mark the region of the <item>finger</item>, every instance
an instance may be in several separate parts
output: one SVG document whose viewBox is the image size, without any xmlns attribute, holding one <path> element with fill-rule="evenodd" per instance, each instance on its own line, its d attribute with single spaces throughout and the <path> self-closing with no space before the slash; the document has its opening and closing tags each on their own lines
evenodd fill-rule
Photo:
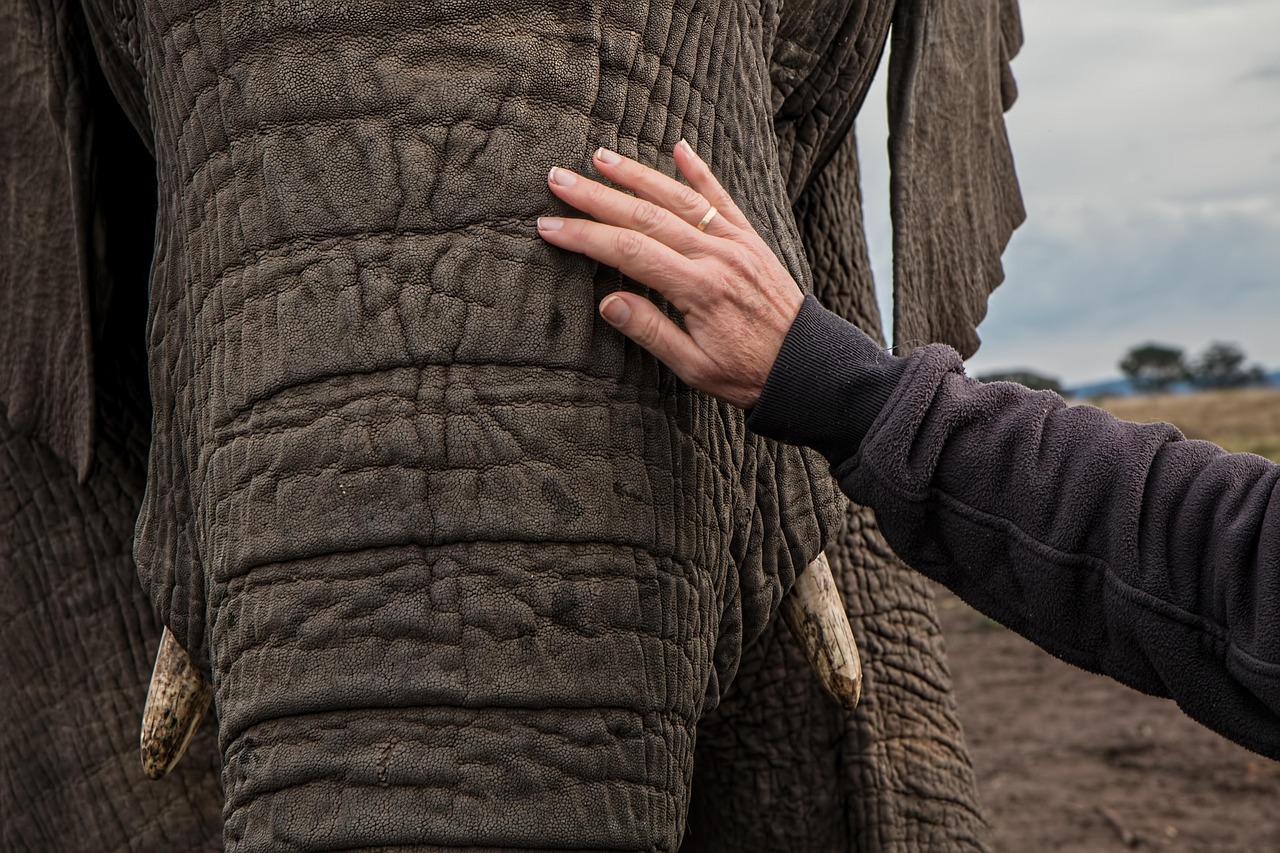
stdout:
<svg viewBox="0 0 1280 853">
<path fill-rule="evenodd" d="M 680 329 L 650 301 L 636 294 L 619 292 L 607 296 L 600 302 L 600 313 L 608 323 L 663 362 L 687 384 L 697 389 L 697 381 L 705 372 L 706 356 L 689 335 Z"/>
<path fill-rule="evenodd" d="M 693 261 L 651 237 L 633 230 L 583 219 L 552 217 L 541 217 L 538 221 L 539 234 L 549 242 L 562 248 L 584 254 L 593 259 L 618 269 L 626 276 L 658 291 L 683 312 L 690 307 L 692 292 L 691 283 L 697 280 L 697 271 Z"/>
<path fill-rule="evenodd" d="M 693 150 L 687 141 L 682 139 L 677 145 L 674 154 L 677 167 L 689 182 L 691 188 L 708 200 L 708 202 L 716 207 L 719 215 L 738 228 L 754 230 L 728 193 L 724 190 L 707 165 Z"/>
<path fill-rule="evenodd" d="M 576 208 L 607 224 L 640 232 L 689 257 L 702 257 L 709 253 L 710 243 L 698 230 L 668 210 L 652 202 L 629 195 L 560 167 L 555 167 L 548 174 L 548 184 L 555 195 Z"/>
<path fill-rule="evenodd" d="M 706 214 L 712 203 L 694 189 L 652 168 L 605 148 L 598 148 L 593 158 L 597 170 L 611 181 L 633 192 L 639 197 L 671 212 L 689 225 L 696 226 Z M 714 218 L 706 227 L 706 231 L 714 236 L 725 236 L 719 232 L 724 226 L 724 222 L 717 223 Z"/>
</svg>

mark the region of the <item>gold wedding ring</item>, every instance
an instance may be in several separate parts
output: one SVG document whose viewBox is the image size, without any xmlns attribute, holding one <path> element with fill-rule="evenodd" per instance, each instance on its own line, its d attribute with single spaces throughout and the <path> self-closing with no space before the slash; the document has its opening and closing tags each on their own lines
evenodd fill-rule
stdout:
<svg viewBox="0 0 1280 853">
<path fill-rule="evenodd" d="M 696 226 L 699 231 L 704 231 L 717 214 L 718 211 L 714 205 L 712 205 L 697 224 Z"/>
</svg>

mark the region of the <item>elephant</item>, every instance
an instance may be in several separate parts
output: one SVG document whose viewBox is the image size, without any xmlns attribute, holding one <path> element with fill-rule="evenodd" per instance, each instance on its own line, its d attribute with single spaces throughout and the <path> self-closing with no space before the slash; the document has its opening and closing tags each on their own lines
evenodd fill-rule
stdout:
<svg viewBox="0 0 1280 853">
<path fill-rule="evenodd" d="M 818 456 L 752 436 L 741 412 L 694 392 L 595 316 L 598 298 L 633 281 L 539 242 L 534 217 L 558 210 L 543 181 L 553 164 L 583 170 L 600 144 L 674 173 L 669 151 L 683 137 L 701 154 L 802 287 L 866 330 L 880 332 L 863 232 L 853 119 L 889 43 L 896 341 L 943 341 L 970 355 L 1006 242 L 1024 215 L 1002 117 L 1015 96 L 1008 63 L 1021 45 L 1016 0 L 576 0 L 313 3 L 308 0 L 29 0 L 6 9 L 3 218 L 0 236 L 0 679 L 0 808 L 4 849 L 259 850 L 417 849 L 802 850 L 985 849 L 984 828 L 928 589 L 884 544 L 871 513 L 842 500 Z M 800 571 L 825 549 L 865 658 L 864 701 L 850 713 L 824 695 L 776 613 Z M 213 686 L 213 708 L 181 763 L 160 783 L 141 776 L 137 723 L 163 625 Z"/>
</svg>

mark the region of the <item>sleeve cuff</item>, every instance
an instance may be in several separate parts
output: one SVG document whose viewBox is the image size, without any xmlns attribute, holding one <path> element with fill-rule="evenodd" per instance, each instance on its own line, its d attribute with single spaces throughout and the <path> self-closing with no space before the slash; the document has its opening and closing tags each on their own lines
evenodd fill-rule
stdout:
<svg viewBox="0 0 1280 853">
<path fill-rule="evenodd" d="M 906 359 L 891 356 L 853 324 L 823 308 L 812 295 L 808 295 L 787 335 L 756 406 L 748 413 L 747 426 L 762 436 L 787 443 L 808 446 L 822 453 L 834 467 L 855 454 L 906 369 Z"/>
</svg>

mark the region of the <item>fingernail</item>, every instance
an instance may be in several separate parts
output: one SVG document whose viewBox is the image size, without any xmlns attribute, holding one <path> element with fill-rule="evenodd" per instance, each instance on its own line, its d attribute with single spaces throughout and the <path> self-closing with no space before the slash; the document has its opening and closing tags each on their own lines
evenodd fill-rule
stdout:
<svg viewBox="0 0 1280 853">
<path fill-rule="evenodd" d="M 572 172 L 558 167 L 554 167 L 550 170 L 549 177 L 551 183 L 565 187 L 571 186 L 576 183 L 577 177 Z"/>
<path fill-rule="evenodd" d="M 621 162 L 621 158 L 618 154 L 603 147 L 596 149 L 595 155 L 598 160 L 605 164 L 612 165 Z"/>
<path fill-rule="evenodd" d="M 557 217 L 539 217 L 537 221 L 537 226 L 540 231 L 554 231 L 561 230 L 564 224 L 564 219 Z"/>
<path fill-rule="evenodd" d="M 682 148 L 688 154 L 696 156 L 693 151 L 692 146 L 686 141 L 688 140 L 682 138 L 679 142 L 677 146 Z"/>
<path fill-rule="evenodd" d="M 615 295 L 605 297 L 600 306 L 600 312 L 606 321 L 615 326 L 624 324 L 629 318 L 631 311 L 629 307 L 623 299 Z"/>
</svg>

